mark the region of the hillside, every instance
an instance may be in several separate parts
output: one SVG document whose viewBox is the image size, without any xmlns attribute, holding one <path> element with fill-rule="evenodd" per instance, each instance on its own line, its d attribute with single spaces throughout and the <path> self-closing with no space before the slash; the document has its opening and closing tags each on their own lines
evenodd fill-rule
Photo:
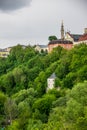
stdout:
<svg viewBox="0 0 87 130">
<path fill-rule="evenodd" d="M 47 54 L 46 52 L 38 53 L 38 52 L 34 50 L 34 47 L 28 46 L 24 48 L 20 45 L 15 46 L 11 51 L 9 56 L 6 58 L 0 58 L 0 127 L 5 129 L 6 130 L 66 130 L 64 129 L 71 130 L 87 130 L 87 74 L 87 45 L 85 44 L 81 44 L 68 51 L 66 50 L 61 47 L 58 47 L 54 49 L 51 53 Z M 47 79 L 54 71 L 56 75 L 55 86 L 54 84 L 54 89 L 50 90 L 46 94 L 47 84 Z M 57 90 L 58 85 L 60 88 L 60 90 Z"/>
</svg>

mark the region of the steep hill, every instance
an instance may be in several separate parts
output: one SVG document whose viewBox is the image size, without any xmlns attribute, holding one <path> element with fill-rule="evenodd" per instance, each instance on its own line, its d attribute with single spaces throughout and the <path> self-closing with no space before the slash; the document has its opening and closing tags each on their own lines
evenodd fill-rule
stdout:
<svg viewBox="0 0 87 130">
<path fill-rule="evenodd" d="M 81 122 L 82 123 L 84 123 L 84 128 L 80 130 L 84 130 L 86 130 L 87 129 L 86 122 L 87 121 L 86 117 L 87 113 L 86 108 L 87 102 L 86 104 L 87 94 L 87 81 L 86 83 L 87 77 L 87 45 L 85 44 L 81 44 L 76 46 L 72 49 L 68 51 L 60 47 L 55 48 L 52 52 L 48 54 L 45 52 L 39 53 L 34 50 L 34 47 L 29 46 L 23 49 L 21 45 L 16 46 L 11 50 L 10 55 L 6 58 L 1 58 L 0 61 L 0 116 L 0 125 L 1 127 L 5 127 L 6 130 L 46 130 L 57 129 L 61 130 L 68 129 L 75 129 L 79 130 L 82 128 Z M 54 71 L 57 77 L 55 81 L 54 89 L 50 90 L 46 94 L 47 84 L 47 79 Z M 55 89 L 59 86 L 60 86 L 60 90 Z"/>
</svg>

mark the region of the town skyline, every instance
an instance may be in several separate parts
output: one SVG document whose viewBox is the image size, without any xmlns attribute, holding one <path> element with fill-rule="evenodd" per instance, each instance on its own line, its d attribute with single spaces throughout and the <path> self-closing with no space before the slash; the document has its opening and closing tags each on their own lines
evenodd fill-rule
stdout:
<svg viewBox="0 0 87 130">
<path fill-rule="evenodd" d="M 64 28 L 65 32 L 67 31 L 71 31 L 71 33 L 76 34 L 83 34 L 84 32 L 84 28 L 87 28 L 87 17 L 86 13 L 87 9 L 86 6 L 87 2 L 84 0 L 76 0 L 78 1 L 72 0 L 62 0 L 56 1 L 58 0 L 51 1 L 53 0 L 47 0 L 46 2 L 43 0 L 42 1 L 38 0 L 25 0 L 25 2 L 22 0 L 15 0 L 17 1 L 7 0 L 7 2 L 4 0 L 3 1 L 3 2 L 0 0 L 0 18 L 1 16 L 0 25 L 0 48 L 3 48 L 16 45 L 20 43 L 20 44 L 27 45 L 32 44 L 30 45 L 41 44 L 48 44 L 48 38 L 50 35 L 54 35 L 58 38 L 62 37 L 60 35 L 61 22 L 63 19 L 64 24 Z"/>
</svg>

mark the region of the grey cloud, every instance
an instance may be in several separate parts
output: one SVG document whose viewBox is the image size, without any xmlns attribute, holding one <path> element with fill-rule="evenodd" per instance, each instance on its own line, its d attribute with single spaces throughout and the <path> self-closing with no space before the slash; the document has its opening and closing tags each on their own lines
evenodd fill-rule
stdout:
<svg viewBox="0 0 87 130">
<path fill-rule="evenodd" d="M 0 0 L 0 10 L 5 11 L 9 11 L 19 9 L 28 5 L 29 5 L 32 0 Z"/>
</svg>

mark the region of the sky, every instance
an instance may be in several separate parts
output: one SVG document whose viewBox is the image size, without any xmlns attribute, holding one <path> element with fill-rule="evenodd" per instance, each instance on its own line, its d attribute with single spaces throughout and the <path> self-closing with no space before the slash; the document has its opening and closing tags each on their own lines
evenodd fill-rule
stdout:
<svg viewBox="0 0 87 130">
<path fill-rule="evenodd" d="M 65 32 L 68 31 L 69 31 L 74 34 L 83 34 L 84 32 L 84 28 L 87 28 L 87 0 L 0 0 L 0 48 L 4 48 L 12 46 L 19 44 L 26 45 L 31 45 L 42 44 L 47 45 L 48 43 L 48 37 L 52 35 L 58 36 L 56 37 L 59 38 L 60 38 L 60 33 L 61 23 L 63 19 Z"/>
</svg>

